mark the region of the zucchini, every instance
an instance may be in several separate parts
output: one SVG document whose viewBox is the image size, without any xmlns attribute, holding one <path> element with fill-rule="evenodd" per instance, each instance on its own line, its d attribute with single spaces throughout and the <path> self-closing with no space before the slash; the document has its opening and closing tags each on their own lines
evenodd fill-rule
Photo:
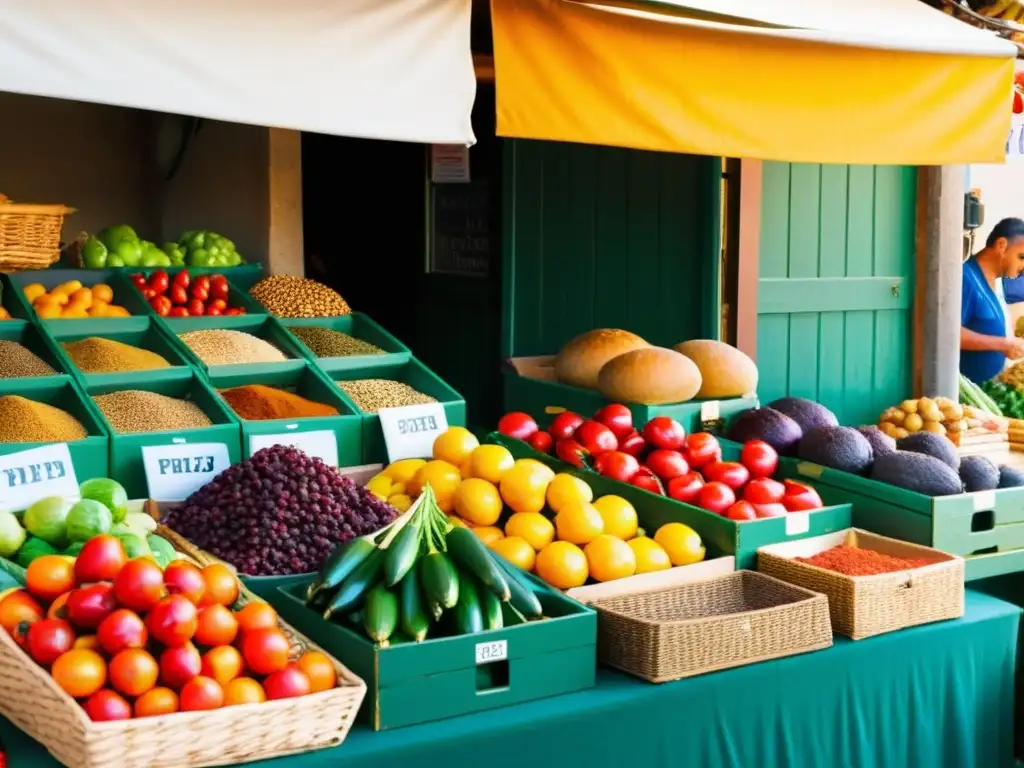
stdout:
<svg viewBox="0 0 1024 768">
<path fill-rule="evenodd" d="M 344 580 L 323 614 L 324 618 L 329 620 L 333 614 L 346 613 L 361 608 L 365 600 L 366 594 L 379 579 L 383 566 L 385 551 L 375 548 Z"/>
<path fill-rule="evenodd" d="M 425 609 L 418 576 L 417 569 L 413 568 L 406 573 L 401 582 L 399 595 L 400 603 L 400 625 L 403 633 L 418 642 L 426 638 L 429 628 L 429 618 Z"/>
<path fill-rule="evenodd" d="M 507 581 L 510 588 L 511 596 L 510 604 L 518 611 L 529 619 L 536 619 L 542 617 L 543 609 L 533 589 L 532 585 L 525 576 L 518 568 L 499 556 L 495 557 L 508 577 Z"/>
<path fill-rule="evenodd" d="M 483 631 L 485 627 L 479 592 L 486 591 L 471 574 L 464 570 L 460 572 L 460 585 L 458 599 L 452 613 L 456 631 L 461 635 L 475 634 Z"/>
<path fill-rule="evenodd" d="M 442 552 L 434 552 L 426 555 L 420 559 L 420 577 L 427 600 L 429 606 L 438 606 L 442 609 L 454 608 L 458 600 L 459 588 L 459 581 L 456 569 L 451 560 Z"/>
<path fill-rule="evenodd" d="M 390 587 L 399 583 L 403 578 L 414 566 L 419 553 L 421 538 L 421 528 L 418 521 L 411 521 L 400 531 L 388 547 L 384 565 L 384 582 Z"/>
<path fill-rule="evenodd" d="M 479 537 L 468 528 L 456 526 L 446 536 L 447 552 L 459 567 L 475 576 L 485 587 L 493 592 L 501 601 L 510 601 L 511 595 L 507 580 Z"/>
<path fill-rule="evenodd" d="M 479 595 L 485 630 L 503 629 L 503 624 L 502 601 L 489 589 L 481 587 Z"/>
<path fill-rule="evenodd" d="M 399 604 L 397 596 L 382 584 L 378 582 L 367 594 L 364 612 L 363 622 L 367 635 L 377 643 L 385 645 L 397 627 L 398 623 Z"/>
<path fill-rule="evenodd" d="M 3 571 L 10 575 L 20 586 L 26 584 L 26 568 L 6 558 L 0 557 L 0 571 Z"/>
<path fill-rule="evenodd" d="M 319 591 L 331 589 L 341 584 L 376 548 L 371 539 L 360 537 L 351 540 L 335 548 L 324 562 L 318 574 L 307 588 L 306 597 L 307 604 L 311 602 Z"/>
</svg>

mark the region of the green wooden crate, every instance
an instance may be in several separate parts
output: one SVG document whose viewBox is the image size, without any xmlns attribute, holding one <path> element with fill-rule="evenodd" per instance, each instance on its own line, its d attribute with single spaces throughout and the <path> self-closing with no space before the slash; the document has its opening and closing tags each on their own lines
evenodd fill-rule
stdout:
<svg viewBox="0 0 1024 768">
<path fill-rule="evenodd" d="M 269 602 L 276 600 L 279 588 L 287 588 L 295 584 L 302 583 L 304 588 L 315 575 L 315 573 L 284 576 L 250 576 L 239 573 L 239 578 L 245 587 L 261 598 Z"/>
<path fill-rule="evenodd" d="M 124 486 L 130 498 L 148 498 L 148 489 L 143 460 L 143 447 L 190 443 L 223 443 L 227 448 L 230 463 L 236 463 L 241 459 L 240 425 L 225 404 L 213 392 L 201 377 L 194 373 L 187 378 L 141 381 L 128 388 L 153 392 L 174 398 L 191 400 L 203 410 L 213 423 L 211 427 L 168 431 L 125 434 L 116 433 L 103 415 L 99 414 L 109 435 L 110 476 Z M 88 396 L 93 397 L 126 389 L 122 384 L 107 382 L 86 386 Z"/>
<path fill-rule="evenodd" d="M 404 344 L 363 313 L 353 313 L 349 315 L 329 318 L 282 318 L 278 321 L 289 330 L 293 327 L 321 327 L 345 333 L 372 344 L 384 350 L 385 354 L 322 358 L 318 357 L 298 338 L 303 354 L 320 368 L 328 373 L 377 365 L 390 365 L 406 363 L 411 357 L 411 352 Z"/>
<path fill-rule="evenodd" d="M 433 397 L 443 406 L 449 426 L 464 426 L 466 422 L 466 405 L 463 397 L 416 358 L 411 358 L 408 362 L 396 365 L 365 366 L 326 374 L 336 382 L 359 379 L 379 378 L 404 382 L 422 393 Z M 378 414 L 362 412 L 339 388 L 342 397 L 363 420 L 363 457 L 361 462 L 351 462 L 357 464 L 388 463 L 387 450 Z"/>
<path fill-rule="evenodd" d="M 613 494 L 623 497 L 636 508 L 639 524 L 652 536 L 661 526 L 671 522 L 685 523 L 699 534 L 706 548 L 706 559 L 730 554 L 736 558 L 736 569 L 756 569 L 756 552 L 759 547 L 786 541 L 807 538 L 843 530 L 851 526 L 852 507 L 847 503 L 834 503 L 820 510 L 752 521 L 737 522 L 711 512 L 603 476 L 593 471 L 576 468 L 554 457 L 536 452 L 527 443 L 492 432 L 485 441 L 506 446 L 515 458 L 536 458 L 558 472 L 568 472 L 585 480 L 592 489 L 596 497 Z M 738 460 L 739 447 L 723 440 L 723 459 Z"/>
<path fill-rule="evenodd" d="M 216 391 L 251 384 L 260 384 L 290 391 L 313 401 L 332 406 L 339 411 L 339 415 L 333 416 L 257 421 L 247 421 L 234 414 L 241 425 L 243 457 L 252 456 L 251 441 L 253 437 L 269 435 L 290 435 L 327 430 L 333 432 L 336 440 L 339 466 L 354 466 L 362 463 L 363 445 L 363 419 L 328 377 L 304 361 L 301 368 L 281 369 L 260 374 L 251 374 L 244 371 L 220 372 L 221 369 L 240 368 L 245 366 L 218 367 L 208 380 Z M 221 400 L 225 408 L 230 409 L 226 402 Z"/>
<path fill-rule="evenodd" d="M 62 409 L 77 418 L 88 431 L 88 437 L 68 444 L 69 450 L 78 482 L 93 478 L 109 477 L 109 434 L 102 416 L 71 376 L 60 375 L 43 378 L 0 380 L 0 396 L 17 395 Z M 0 443 L 0 454 L 5 455 L 46 445 L 46 443 Z"/>
<path fill-rule="evenodd" d="M 64 375 L 73 375 L 72 368 L 48 334 L 38 326 L 22 321 L 0 321 L 0 340 L 17 342 L 38 356 L 59 374 Z M 0 386 L 11 379 L 4 379 L 0 371 Z M 31 378 L 45 381 L 53 377 L 31 377 Z M 18 381 L 25 381 L 23 377 Z"/>
<path fill-rule="evenodd" d="M 239 288 L 233 281 L 235 275 L 226 269 L 206 268 L 201 270 L 197 268 L 187 268 L 191 280 L 203 276 L 224 275 L 228 282 L 229 292 L 228 307 L 242 307 L 247 314 L 264 315 L 268 313 L 261 304 L 250 297 L 246 289 Z M 126 269 L 123 276 L 124 280 L 137 295 L 140 301 L 146 301 L 143 295 L 130 279 L 132 275 L 139 274 L 149 276 L 162 268 L 138 268 L 140 269 Z M 172 280 L 180 272 L 185 271 L 185 268 L 163 268 Z M 258 271 L 250 273 L 262 277 L 262 268 L 258 267 Z M 147 301 L 147 307 L 151 315 L 156 315 Z"/>
<path fill-rule="evenodd" d="M 31 309 L 22 298 L 18 296 L 16 290 L 6 274 L 0 274 L 0 304 L 12 318 L 8 320 L 0 320 L 0 325 L 13 327 L 28 323 L 31 318 Z"/>
<path fill-rule="evenodd" d="M 544 609 L 545 620 L 520 624 L 467 636 L 441 638 L 419 642 L 400 642 L 380 649 L 363 634 L 342 624 L 325 621 L 319 613 L 306 607 L 303 598 L 309 579 L 281 589 L 271 601 L 284 619 L 343 663 L 366 682 L 368 691 L 358 716 L 377 731 L 434 721 L 591 688 L 596 681 L 596 613 L 534 580 L 536 593 Z M 478 648 L 505 642 L 507 660 L 477 664 Z M 515 619 L 506 608 L 505 619 L 510 623 Z"/>
<path fill-rule="evenodd" d="M 264 314 L 255 315 L 173 318 L 158 318 L 158 322 L 165 326 L 190 364 L 207 376 L 246 374 L 250 376 L 260 376 L 280 371 L 298 371 L 307 366 L 301 343 L 293 336 L 273 317 Z M 208 366 L 179 338 L 179 334 L 198 330 L 235 330 L 250 334 L 269 342 L 280 349 L 288 359 L 282 362 L 260 363 L 245 363 Z"/>
<path fill-rule="evenodd" d="M 19 316 L 24 316 L 52 331 L 71 329 L 83 334 L 102 336 L 106 334 L 124 330 L 136 330 L 146 327 L 146 319 L 150 312 L 149 306 L 118 270 L 66 269 L 49 269 L 14 273 L 6 276 L 8 283 L 12 288 L 12 300 L 20 303 Z M 23 290 L 25 286 L 37 283 L 42 285 L 49 291 L 61 284 L 77 279 L 87 288 L 102 283 L 108 285 L 113 291 L 113 304 L 120 305 L 131 313 L 131 317 L 47 319 L 40 318 L 24 295 Z"/>
</svg>

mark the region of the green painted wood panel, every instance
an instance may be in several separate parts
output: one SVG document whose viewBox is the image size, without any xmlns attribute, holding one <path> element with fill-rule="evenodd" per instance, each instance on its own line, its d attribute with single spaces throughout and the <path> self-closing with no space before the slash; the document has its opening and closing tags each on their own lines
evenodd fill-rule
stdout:
<svg viewBox="0 0 1024 768">
<path fill-rule="evenodd" d="M 763 172 L 758 333 L 759 395 L 764 402 L 786 395 L 809 397 L 833 409 L 843 424 L 873 423 L 883 409 L 910 395 L 912 371 L 912 314 L 916 170 L 908 167 L 764 163 Z"/>
<path fill-rule="evenodd" d="M 637 151 L 589 145 L 510 140 L 506 144 L 502 352 L 506 357 L 550 354 L 575 335 L 600 326 L 629 329 L 656 344 L 670 345 L 692 337 L 717 337 L 720 316 L 719 269 L 721 159 Z"/>
</svg>

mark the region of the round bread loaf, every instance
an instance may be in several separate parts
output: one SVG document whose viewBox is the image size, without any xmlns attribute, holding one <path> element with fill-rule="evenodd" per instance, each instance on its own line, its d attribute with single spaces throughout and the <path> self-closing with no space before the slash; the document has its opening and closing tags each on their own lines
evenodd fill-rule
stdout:
<svg viewBox="0 0 1024 768">
<path fill-rule="evenodd" d="M 617 402 L 656 405 L 690 401 L 701 388 L 702 380 L 700 371 L 694 362 L 685 356 L 673 350 L 659 347 L 647 347 L 628 352 L 612 359 L 601 370 L 599 376 L 599 389 L 603 396 Z"/>
<path fill-rule="evenodd" d="M 608 361 L 626 352 L 649 346 L 647 342 L 637 335 L 627 331 L 616 329 L 596 329 L 577 336 L 568 342 L 558 353 L 555 358 L 555 375 L 560 382 L 574 386 L 590 389 L 597 389 L 599 372 Z"/>
<path fill-rule="evenodd" d="M 676 351 L 686 356 L 696 364 L 702 375 L 702 386 L 696 397 L 702 399 L 714 399 L 739 397 L 756 392 L 758 380 L 758 370 L 756 365 L 746 354 L 732 346 L 716 340 L 699 339 L 682 342 L 674 347 Z"/>
</svg>

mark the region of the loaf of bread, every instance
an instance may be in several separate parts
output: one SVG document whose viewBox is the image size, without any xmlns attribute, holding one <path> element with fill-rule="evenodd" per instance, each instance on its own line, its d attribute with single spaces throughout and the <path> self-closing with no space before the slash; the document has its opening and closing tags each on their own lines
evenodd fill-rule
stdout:
<svg viewBox="0 0 1024 768">
<path fill-rule="evenodd" d="M 693 399 L 702 386 L 701 374 L 695 363 L 685 356 L 673 350 L 659 347 L 645 347 L 617 356 L 604 365 L 599 374 L 599 390 L 604 397 L 617 402 L 656 405 L 685 402 Z"/>
<path fill-rule="evenodd" d="M 598 389 L 598 376 L 603 366 L 610 360 L 624 353 L 649 346 L 645 340 L 633 333 L 617 329 L 596 329 L 574 337 L 556 355 L 554 364 L 556 377 L 560 382 L 574 386 L 590 389 Z"/>
</svg>

